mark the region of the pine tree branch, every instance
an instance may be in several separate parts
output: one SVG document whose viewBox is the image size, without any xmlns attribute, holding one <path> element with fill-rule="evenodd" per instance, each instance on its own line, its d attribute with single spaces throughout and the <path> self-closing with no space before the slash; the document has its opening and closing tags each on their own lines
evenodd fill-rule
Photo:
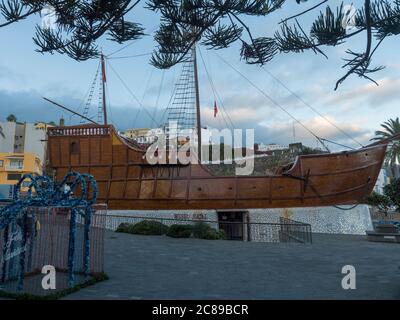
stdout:
<svg viewBox="0 0 400 320">
<path fill-rule="evenodd" d="M 256 51 L 256 55 L 258 56 L 258 60 L 260 64 L 263 64 L 263 60 L 258 48 L 255 44 L 255 41 L 253 37 L 249 27 L 234 13 L 230 11 L 228 15 L 231 20 L 230 14 L 231 15 L 243 26 L 247 33 L 249 37 L 252 44 L 252 46 Z M 246 43 L 243 41 L 242 39 L 242 43 Z M 231 22 L 233 23 L 232 19 Z"/>
<path fill-rule="evenodd" d="M 133 2 L 129 0 L 124 0 L 117 3 L 111 3 L 104 1 L 94 1 L 77 5 L 74 4 L 74 0 L 69 0 L 62 2 L 56 1 L 54 3 L 57 16 L 56 27 L 56 31 L 49 29 L 36 28 L 36 35 L 33 40 L 40 49 L 36 50 L 41 53 L 52 52 L 56 52 L 68 55 L 74 59 L 80 61 L 100 56 L 95 42 L 107 32 L 112 37 L 107 40 L 113 40 L 120 43 L 137 38 L 144 35 L 143 30 L 138 24 L 124 21 L 124 16 L 140 3 L 142 0 L 137 0 Z M 63 8 L 64 4 L 69 7 Z"/>
<path fill-rule="evenodd" d="M 188 53 L 195 44 L 195 43 L 199 41 L 204 31 L 214 25 L 221 16 L 223 13 L 222 11 L 218 11 L 210 21 L 206 24 L 199 30 L 197 30 L 194 32 L 191 40 L 183 51 L 183 52 L 180 53 L 178 58 L 174 60 L 173 59 L 175 65 L 183 61 Z M 153 55 L 153 56 L 151 60 L 151 64 L 158 67 L 163 68 L 168 68 L 172 66 L 168 62 L 164 65 L 158 61 L 157 60 L 157 54 Z"/>
<path fill-rule="evenodd" d="M 25 13 L 26 14 L 21 15 L 18 17 L 14 19 L 8 21 L 2 24 L 0 24 L 0 28 L 3 27 L 5 27 L 9 25 L 24 19 L 30 16 L 31 15 L 35 14 L 41 11 L 43 9 L 39 8 L 35 8 L 37 9 L 32 9 Z"/>
<path fill-rule="evenodd" d="M 371 11 L 370 0 L 365 0 L 364 6 L 365 8 L 366 23 L 367 37 L 367 44 L 365 53 L 364 53 L 362 58 L 357 62 L 354 65 L 345 75 L 336 82 L 335 88 L 334 90 L 336 91 L 341 83 L 344 81 L 359 68 L 363 66 L 370 58 L 371 49 L 372 43 L 372 30 Z"/>
<path fill-rule="evenodd" d="M 323 0 L 323 1 L 312 7 L 306 10 L 295 15 L 289 17 L 285 19 L 278 23 L 282 24 L 292 19 L 296 18 L 305 14 L 319 7 L 325 3 L 329 1 L 327 0 Z"/>
</svg>

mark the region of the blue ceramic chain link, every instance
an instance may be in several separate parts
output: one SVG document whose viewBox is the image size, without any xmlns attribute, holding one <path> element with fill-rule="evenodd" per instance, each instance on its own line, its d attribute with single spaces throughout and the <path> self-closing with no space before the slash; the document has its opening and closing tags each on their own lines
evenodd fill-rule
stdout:
<svg viewBox="0 0 400 320">
<path fill-rule="evenodd" d="M 27 213 L 26 209 L 32 207 L 58 207 L 67 208 L 71 211 L 71 216 L 69 237 L 68 266 L 69 283 L 72 287 L 74 282 L 75 248 L 77 217 L 79 213 L 84 219 L 84 272 L 88 275 L 90 268 L 90 230 L 91 218 L 93 210 L 92 205 L 96 202 L 98 190 L 96 182 L 92 175 L 73 172 L 69 172 L 58 185 L 52 179 L 46 176 L 37 176 L 30 174 L 25 174 L 16 185 L 12 203 L 0 209 L 0 230 L 5 229 L 4 237 L 8 239 L 8 229 L 13 223 L 17 223 L 17 219 L 23 218 L 20 226 L 22 230 L 22 245 L 26 245 L 27 221 L 26 217 Z M 18 267 L 19 273 L 18 289 L 23 290 L 25 258 L 25 254 L 20 254 Z M 3 259 L 3 264 L 0 270 L 1 272 L 0 281 L 4 281 L 6 277 L 6 259 Z M 21 186 L 26 185 L 28 190 L 25 195 L 21 195 Z M 3 254 L 6 250 L 7 241 L 4 241 Z M 14 270 L 8 270 L 9 273 Z M 74 196 L 79 193 L 78 197 Z"/>
</svg>

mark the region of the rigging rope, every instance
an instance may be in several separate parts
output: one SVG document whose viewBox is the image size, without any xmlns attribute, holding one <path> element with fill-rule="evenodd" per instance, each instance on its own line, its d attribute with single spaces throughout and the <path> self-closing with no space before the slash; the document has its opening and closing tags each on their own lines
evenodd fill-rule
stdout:
<svg viewBox="0 0 400 320">
<path fill-rule="evenodd" d="M 352 150 L 356 150 L 356 149 L 349 146 L 344 145 L 330 140 L 323 138 L 319 138 L 322 140 L 336 145 L 347 148 Z"/>
<path fill-rule="evenodd" d="M 234 127 L 233 123 L 230 117 L 226 111 L 222 102 L 222 100 L 219 95 L 215 87 L 214 83 L 206 65 L 201 51 L 199 47 L 199 49 L 200 57 L 202 61 L 207 77 L 209 81 L 214 95 L 214 99 L 217 97 L 220 103 L 222 109 L 225 113 L 230 123 L 230 125 L 229 126 L 228 122 L 224 116 L 223 112 L 221 112 L 221 114 L 226 125 L 228 127 L 230 126 L 231 129 L 235 128 Z"/>
<path fill-rule="evenodd" d="M 352 140 L 354 142 L 362 147 L 364 147 L 362 144 L 351 136 L 337 125 L 334 123 L 305 101 L 297 94 L 294 92 L 287 86 L 278 78 L 265 68 L 262 65 L 262 70 L 266 73 L 283 87 L 290 93 L 294 96 L 307 107 L 330 124 L 340 132 L 348 138 Z"/>
<path fill-rule="evenodd" d="M 105 103 L 105 101 L 103 101 L 105 92 L 103 93 L 103 82 L 104 80 L 102 75 L 99 80 L 98 100 L 97 117 L 97 122 L 100 123 L 104 122 L 105 121 L 104 116 L 103 106 Z"/>
<path fill-rule="evenodd" d="M 284 176 L 297 180 L 303 181 L 316 195 L 318 198 L 322 199 L 325 197 L 324 196 L 320 194 L 316 187 L 315 188 L 312 182 L 309 178 L 309 176 L 303 177 L 305 176 L 296 176 L 286 173 Z M 340 210 L 345 211 L 351 210 L 358 206 L 360 204 L 355 204 L 352 206 L 347 208 L 343 208 L 338 205 L 332 205 L 332 207 L 334 207 Z"/>
<path fill-rule="evenodd" d="M 141 107 L 138 110 L 134 119 L 132 126 L 134 128 L 136 124 L 136 122 L 143 108 L 143 104 L 148 88 L 150 82 L 152 78 L 154 70 L 154 68 L 152 68 L 149 76 L 146 82 L 146 83 L 141 100 L 141 104 L 140 102 Z M 152 121 L 153 123 L 153 118 Z"/>
<path fill-rule="evenodd" d="M 227 107 L 226 109 L 222 99 L 217 90 L 215 90 L 215 93 L 222 108 L 222 109 L 231 125 L 232 129 L 236 128 L 235 127 L 233 122 L 228 112 L 227 111 Z M 214 87 L 215 87 L 214 82 L 211 77 L 212 82 Z M 207 58 L 209 64 L 209 57 L 207 53 Z"/>
<path fill-rule="evenodd" d="M 87 118 L 88 116 L 88 109 L 90 106 L 94 91 L 95 86 L 97 82 L 97 80 L 99 73 L 100 67 L 100 63 L 99 61 L 97 68 L 94 78 L 85 95 L 84 94 L 84 98 L 81 103 L 76 110 L 76 112 L 79 112 L 84 103 L 85 105 L 85 106 L 83 110 L 83 116 L 84 114 Z M 80 122 L 81 123 L 83 123 L 84 122 L 82 118 Z M 73 114 L 71 114 L 70 119 L 73 117 Z"/>
<path fill-rule="evenodd" d="M 129 47 L 135 43 L 136 43 L 137 40 L 133 40 L 133 41 L 122 47 L 118 49 L 110 54 L 109 54 L 104 57 L 108 58 L 115 54 L 120 52 L 125 49 Z"/>
<path fill-rule="evenodd" d="M 144 111 L 148 114 L 151 119 L 155 121 L 152 116 L 148 110 L 144 108 L 142 104 L 136 96 L 124 81 L 118 73 L 112 66 L 108 60 L 108 65 L 110 68 L 114 73 L 123 85 L 125 88 L 131 95 L 134 99 L 139 105 L 140 107 L 144 109 Z"/>
<path fill-rule="evenodd" d="M 193 50 L 191 56 L 182 65 L 181 71 L 177 81 L 175 82 L 173 95 L 171 96 L 172 103 L 169 103 L 165 113 L 169 116 L 167 118 L 168 126 L 171 121 L 176 122 L 178 128 L 172 127 L 175 129 L 189 129 L 194 128 L 197 117 L 195 110 L 196 102 L 196 90 L 194 76 L 195 68 L 194 70 Z"/>
<path fill-rule="evenodd" d="M 156 101 L 155 108 L 153 113 L 153 117 L 155 120 L 158 110 L 159 101 L 161 94 L 161 92 L 163 87 L 165 75 L 165 68 L 162 72 L 161 81 L 158 92 Z M 151 127 L 154 127 L 157 123 L 154 121 L 151 122 Z"/>
<path fill-rule="evenodd" d="M 134 55 L 124 56 L 112 57 L 108 57 L 106 58 L 110 60 L 123 59 L 135 58 L 137 57 L 148 56 L 152 55 L 152 52 L 148 53 L 146 53 Z"/>
<path fill-rule="evenodd" d="M 108 104 L 107 102 L 106 108 L 108 109 L 110 117 L 110 121 L 115 127 L 115 123 L 113 121 L 113 117 L 111 103 L 109 91 L 108 85 L 104 88 L 106 88 L 106 93 Z"/>
<path fill-rule="evenodd" d="M 217 57 L 218 57 L 227 65 L 232 69 L 235 71 L 257 90 L 265 97 L 271 102 L 285 113 L 302 127 L 313 136 L 318 140 L 320 141 L 322 145 L 324 145 L 327 150 L 329 151 L 329 150 L 319 136 L 318 136 L 310 129 L 306 126 L 299 120 L 295 117 L 276 101 L 263 90 L 260 88 L 253 82 L 241 72 L 233 66 L 227 61 L 219 55 L 215 53 Z"/>
<path fill-rule="evenodd" d="M 353 209 L 357 207 L 359 204 L 356 204 L 348 208 L 344 208 L 340 207 L 338 205 L 334 205 L 332 206 L 340 210 L 344 211 L 348 211 Z"/>
<path fill-rule="evenodd" d="M 131 42 L 113 52 L 107 55 L 104 56 L 107 58 L 108 58 L 114 55 L 115 54 L 120 52 L 125 49 L 129 47 L 138 41 L 140 39 L 135 39 Z M 159 26 L 157 25 L 152 28 L 152 30 L 148 33 L 151 34 L 159 28 Z M 146 55 L 148 54 L 144 54 L 142 55 Z M 150 54 L 152 54 L 151 52 Z"/>
<path fill-rule="evenodd" d="M 172 91 L 171 95 L 166 108 L 165 108 L 160 120 L 159 125 L 161 127 L 162 127 L 164 123 L 165 125 L 165 121 L 164 121 L 166 113 L 170 106 L 173 100 L 173 98 L 176 92 L 176 85 L 174 85 Z M 177 76 L 175 71 L 174 82 L 172 83 L 176 83 L 179 77 L 179 75 Z M 175 70 L 176 72 L 176 69 Z"/>
</svg>

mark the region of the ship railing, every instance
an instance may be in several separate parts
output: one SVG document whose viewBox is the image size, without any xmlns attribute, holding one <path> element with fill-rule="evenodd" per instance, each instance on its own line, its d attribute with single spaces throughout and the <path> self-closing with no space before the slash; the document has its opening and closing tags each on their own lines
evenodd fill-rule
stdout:
<svg viewBox="0 0 400 320">
<path fill-rule="evenodd" d="M 49 128 L 48 131 L 48 135 L 51 136 L 106 136 L 110 134 L 110 127 L 108 126 L 78 126 L 74 127 L 57 127 Z"/>
<path fill-rule="evenodd" d="M 307 244 L 312 244 L 312 231 L 311 226 L 312 225 L 285 218 L 276 219 L 276 222 L 259 222 L 237 221 L 214 220 L 198 219 L 188 219 L 174 218 L 155 216 L 143 216 L 124 214 L 112 214 L 108 213 L 106 217 L 105 227 L 109 230 L 116 231 L 121 224 L 128 224 L 132 225 L 140 222 L 144 220 L 155 221 L 159 222 L 163 225 L 170 226 L 175 224 L 190 225 L 201 222 L 207 224 L 211 227 L 217 230 L 223 230 L 228 240 L 237 240 L 257 242 L 267 242 L 278 243 L 287 242 Z"/>
</svg>

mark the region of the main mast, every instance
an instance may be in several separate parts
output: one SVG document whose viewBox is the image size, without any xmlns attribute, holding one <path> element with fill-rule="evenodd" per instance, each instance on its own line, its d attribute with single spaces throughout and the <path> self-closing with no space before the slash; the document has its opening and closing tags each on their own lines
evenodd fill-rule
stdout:
<svg viewBox="0 0 400 320">
<path fill-rule="evenodd" d="M 105 59 L 103 53 L 101 53 L 101 61 L 102 79 L 102 103 L 103 117 L 104 125 L 107 125 L 107 120 L 106 101 L 106 94 L 105 90 L 106 76 L 106 70 Z"/>
<path fill-rule="evenodd" d="M 192 49 L 193 64 L 194 70 L 195 93 L 195 98 L 196 116 L 197 120 L 196 125 L 197 129 L 198 141 L 198 159 L 201 164 L 202 145 L 201 134 L 201 122 L 200 101 L 199 90 L 198 73 L 197 66 L 196 49 L 196 45 L 194 45 Z"/>
<path fill-rule="evenodd" d="M 200 108 L 199 85 L 196 52 L 196 45 L 194 44 L 188 53 L 188 58 L 184 62 L 182 66 L 182 70 L 178 80 L 175 85 L 174 93 L 172 103 L 167 108 L 167 113 L 168 115 L 166 129 L 167 135 L 170 137 L 178 138 L 181 130 L 190 130 L 191 136 L 193 140 L 190 143 L 192 148 L 196 149 L 195 142 L 197 131 L 197 157 L 198 161 L 201 162 L 201 148 L 202 144 L 201 129 L 201 113 Z M 193 156 L 196 156 L 194 154 L 196 150 L 193 150 Z"/>
</svg>

